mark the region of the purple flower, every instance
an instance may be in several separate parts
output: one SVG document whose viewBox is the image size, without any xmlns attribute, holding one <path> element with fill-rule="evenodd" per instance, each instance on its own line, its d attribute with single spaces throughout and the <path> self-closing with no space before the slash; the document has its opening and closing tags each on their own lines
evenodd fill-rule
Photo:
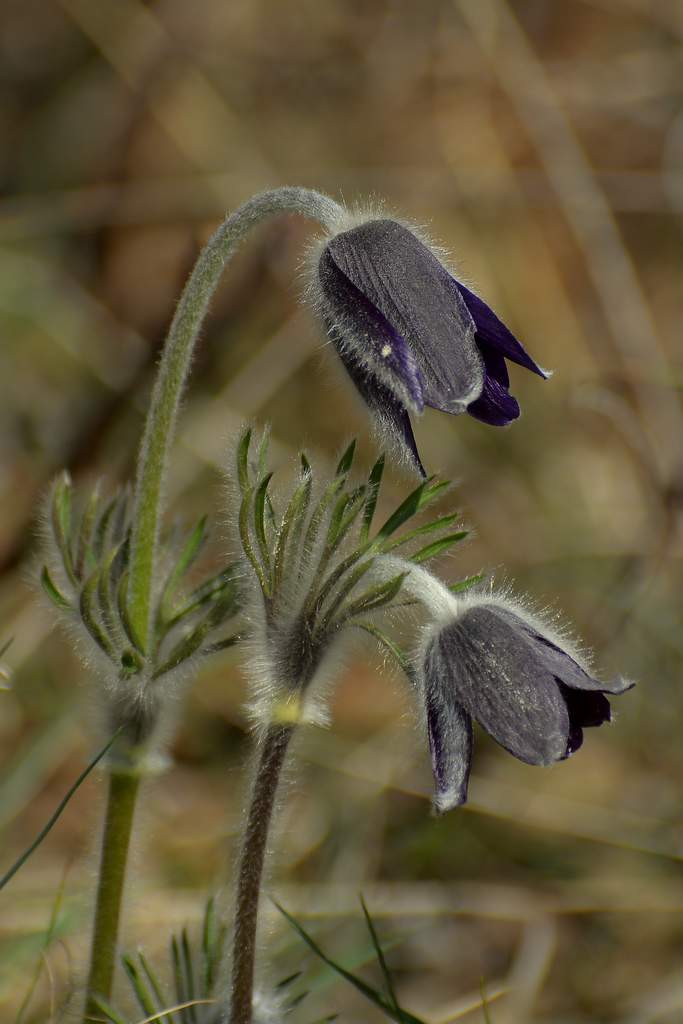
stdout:
<svg viewBox="0 0 683 1024">
<path fill-rule="evenodd" d="M 424 474 L 410 423 L 409 412 L 421 414 L 425 405 L 454 415 L 465 411 L 485 423 L 504 427 L 520 415 L 519 405 L 510 392 L 506 358 L 545 378 L 549 375 L 534 362 L 504 324 L 479 297 L 454 278 L 431 250 L 411 230 L 390 219 L 372 219 L 332 237 L 322 249 L 317 268 L 319 287 L 315 287 L 318 303 L 329 334 L 351 378 L 372 412 L 417 468 Z"/>
<path fill-rule="evenodd" d="M 611 721 L 611 706 L 605 694 L 620 694 L 634 685 L 620 677 L 608 684 L 594 679 L 558 638 L 551 638 L 546 628 L 509 603 L 483 599 L 464 603 L 461 611 L 429 637 L 421 667 L 428 733 L 436 787 L 435 806 L 440 812 L 465 803 L 472 756 L 472 722 L 473 718 L 502 746 L 524 763 L 546 766 L 570 756 L 583 744 L 583 729 Z"/>
</svg>

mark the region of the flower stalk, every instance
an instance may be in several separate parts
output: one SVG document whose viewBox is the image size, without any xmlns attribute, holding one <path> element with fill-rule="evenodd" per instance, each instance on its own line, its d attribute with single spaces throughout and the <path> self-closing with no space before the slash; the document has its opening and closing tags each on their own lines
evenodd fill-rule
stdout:
<svg viewBox="0 0 683 1024">
<path fill-rule="evenodd" d="M 141 775 L 132 772 L 116 771 L 109 776 L 109 787 L 97 890 L 95 918 L 91 946 L 91 957 L 87 989 L 84 1024 L 101 1018 L 95 996 L 106 998 L 110 998 L 116 960 L 121 904 L 136 803 Z"/>
<path fill-rule="evenodd" d="M 326 227 L 332 227 L 342 210 L 334 200 L 312 190 L 292 187 L 277 189 L 254 196 L 227 218 L 214 234 L 201 253 L 183 292 L 168 334 L 155 384 L 138 461 L 131 543 L 130 579 L 128 597 L 131 626 L 142 651 L 148 652 L 152 625 L 151 608 L 165 477 L 181 399 L 190 368 L 195 344 L 210 302 L 225 268 L 245 235 L 264 219 L 283 213 L 296 213 L 315 220 Z"/>
<path fill-rule="evenodd" d="M 373 623 L 375 612 L 389 612 L 413 566 L 463 541 L 467 531 L 449 532 L 457 516 L 438 516 L 397 535 L 398 531 L 439 497 L 449 485 L 445 482 L 424 481 L 407 496 L 377 531 L 373 527 L 384 463 L 381 455 L 363 483 L 355 484 L 351 478 L 356 442 L 352 442 L 343 453 L 333 475 L 320 478 L 303 451 L 289 492 L 268 494 L 273 473 L 267 469 L 268 432 L 252 447 L 252 429 L 246 428 L 237 444 L 233 492 L 236 503 L 232 510 L 251 583 L 250 715 L 258 725 L 254 775 L 237 875 L 231 967 L 230 1024 L 252 1024 L 254 1012 L 254 980 L 259 899 L 271 820 L 288 747 L 297 724 L 327 720 L 319 683 L 335 673 L 327 655 L 348 629 L 362 629 L 396 650 L 395 646 Z M 405 545 L 414 547 L 396 573 L 377 568 L 385 553 Z"/>
<path fill-rule="evenodd" d="M 261 741 L 239 863 L 234 920 L 230 1024 L 251 1024 L 253 1013 L 253 999 L 258 909 L 268 837 L 279 782 L 287 751 L 294 729 L 294 725 L 276 723 L 268 727 Z"/>
</svg>

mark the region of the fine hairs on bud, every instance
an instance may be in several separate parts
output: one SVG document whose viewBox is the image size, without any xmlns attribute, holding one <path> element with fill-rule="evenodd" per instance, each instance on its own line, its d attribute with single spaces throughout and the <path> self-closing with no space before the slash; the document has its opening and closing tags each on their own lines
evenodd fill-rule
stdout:
<svg viewBox="0 0 683 1024">
<path fill-rule="evenodd" d="M 244 601 L 242 613 L 245 625 L 242 647 L 248 672 L 250 695 L 247 714 L 259 731 L 274 723 L 295 725 L 301 723 L 328 724 L 325 695 L 343 666 L 345 646 L 335 632 L 316 631 L 319 624 L 315 610 L 315 590 L 325 553 L 327 516 L 332 509 L 324 507 L 331 482 L 316 468 L 299 464 L 290 475 L 289 483 L 278 482 L 269 492 L 268 503 L 273 519 L 266 542 L 271 548 L 264 556 L 262 536 L 259 555 L 270 572 L 268 584 L 273 592 L 264 592 L 263 581 L 254 571 L 247 555 L 241 575 Z M 260 543 L 245 526 L 239 510 L 244 500 L 237 477 L 229 472 L 225 481 L 230 512 L 226 519 L 235 544 L 247 544 L 255 558 Z M 269 432 L 267 428 L 258 440 L 258 457 L 251 465 L 255 480 L 259 473 L 258 459 L 263 480 Z M 335 559 L 340 560 L 350 551 L 350 540 L 335 550 Z M 297 494 L 305 494 L 300 507 L 289 515 Z M 236 464 L 243 433 L 232 454 L 231 463 Z"/>
</svg>

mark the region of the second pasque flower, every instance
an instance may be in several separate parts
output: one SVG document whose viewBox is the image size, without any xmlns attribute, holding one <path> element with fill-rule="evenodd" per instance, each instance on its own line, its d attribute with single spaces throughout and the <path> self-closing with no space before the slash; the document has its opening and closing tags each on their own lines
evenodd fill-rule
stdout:
<svg viewBox="0 0 683 1024">
<path fill-rule="evenodd" d="M 435 807 L 442 812 L 465 802 L 472 756 L 472 720 L 477 721 L 498 743 L 520 760 L 533 765 L 548 765 L 567 758 L 582 745 L 584 728 L 598 726 L 612 719 L 608 695 L 618 695 L 634 685 L 621 677 L 606 683 L 594 678 L 570 645 L 522 607 L 506 598 L 472 596 L 454 604 L 458 610 L 448 620 L 437 625 L 426 640 L 420 671 L 428 733 L 436 786 Z"/>
</svg>

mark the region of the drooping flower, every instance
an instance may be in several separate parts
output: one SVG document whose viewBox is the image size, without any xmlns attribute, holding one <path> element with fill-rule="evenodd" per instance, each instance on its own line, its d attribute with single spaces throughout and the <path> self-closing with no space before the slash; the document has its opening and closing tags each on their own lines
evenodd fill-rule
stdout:
<svg viewBox="0 0 683 1024">
<path fill-rule="evenodd" d="M 425 405 L 454 415 L 465 411 L 487 424 L 504 427 L 518 417 L 520 412 L 516 399 L 510 394 L 506 358 L 544 377 L 548 376 L 483 300 L 452 276 L 434 252 L 408 228 L 390 218 L 369 219 L 331 236 L 320 252 L 312 291 L 328 332 L 357 389 L 381 425 L 413 463 L 424 475 L 408 412 L 422 414 Z"/>
<path fill-rule="evenodd" d="M 524 763 L 546 766 L 571 756 L 583 743 L 583 729 L 611 721 L 611 708 L 606 694 L 617 695 L 634 685 L 621 677 L 605 684 L 592 676 L 578 654 L 550 629 L 509 600 L 479 597 L 457 601 L 458 612 L 430 632 L 425 645 L 420 669 L 436 792 L 434 802 L 437 810 L 444 811 L 466 802 L 472 755 L 472 721 L 477 721 L 497 742 Z"/>
</svg>

